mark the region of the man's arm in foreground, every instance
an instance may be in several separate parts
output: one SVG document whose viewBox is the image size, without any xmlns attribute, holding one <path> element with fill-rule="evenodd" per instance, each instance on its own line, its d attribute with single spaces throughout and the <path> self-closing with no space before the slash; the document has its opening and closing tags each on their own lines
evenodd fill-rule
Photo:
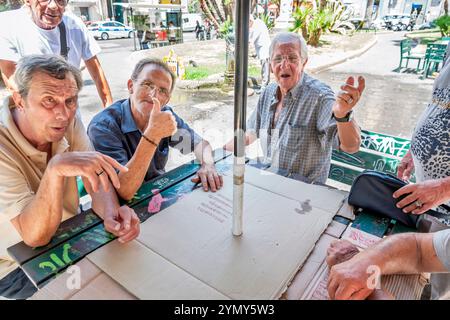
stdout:
<svg viewBox="0 0 450 320">
<path fill-rule="evenodd" d="M 371 272 L 379 272 L 378 276 L 385 274 L 417 274 L 423 272 L 447 272 L 447 270 L 437 256 L 433 243 L 433 234 L 411 233 L 395 235 L 386 238 L 374 246 L 361 252 L 348 261 L 335 265 L 331 268 L 328 286 L 328 291 L 331 299 L 364 299 L 370 295 L 375 288 L 370 285 L 369 277 L 371 277 Z"/>
<path fill-rule="evenodd" d="M 102 190 L 107 193 L 111 191 L 110 180 L 116 187 L 120 186 L 118 178 L 114 169 L 123 170 L 127 169 L 108 157 L 95 152 L 68 152 L 54 157 L 50 161 L 41 181 L 40 185 L 33 200 L 22 210 L 20 214 L 11 220 L 12 223 L 26 244 L 33 247 L 46 245 L 54 234 L 61 223 L 63 208 L 63 203 L 64 181 L 66 177 L 82 176 L 87 190 L 96 199 L 96 193 Z M 96 204 L 96 208 L 100 210 L 100 214 L 109 221 L 112 208 L 109 204 L 102 207 Z M 106 229 L 118 236 L 121 229 L 117 230 L 110 228 L 111 223 L 105 224 Z M 98 175 L 99 172 L 103 172 L 102 174 Z"/>
</svg>

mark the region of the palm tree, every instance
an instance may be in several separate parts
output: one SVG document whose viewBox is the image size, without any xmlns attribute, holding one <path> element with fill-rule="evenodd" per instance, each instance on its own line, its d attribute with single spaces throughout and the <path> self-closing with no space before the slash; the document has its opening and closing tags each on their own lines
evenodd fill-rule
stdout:
<svg viewBox="0 0 450 320">
<path fill-rule="evenodd" d="M 227 21 L 234 22 L 234 16 L 235 0 L 199 0 L 200 7 L 202 11 L 205 15 L 212 23 L 216 29 L 219 29 L 219 26 Z M 250 0 L 253 2 L 251 4 L 252 12 L 256 5 L 257 0 Z"/>
</svg>

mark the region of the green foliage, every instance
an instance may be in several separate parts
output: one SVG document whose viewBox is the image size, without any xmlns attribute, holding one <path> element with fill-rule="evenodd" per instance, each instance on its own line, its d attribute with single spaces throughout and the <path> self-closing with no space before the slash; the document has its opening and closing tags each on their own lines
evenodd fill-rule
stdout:
<svg viewBox="0 0 450 320">
<path fill-rule="evenodd" d="M 292 14 L 292 15 L 293 20 L 294 18 L 293 25 L 289 30 L 289 31 L 294 32 L 301 34 L 306 39 L 304 40 L 308 40 L 308 35 L 307 31 L 308 21 L 309 17 L 311 16 L 313 12 L 312 8 L 305 8 L 297 7 L 295 11 Z"/>
<path fill-rule="evenodd" d="M 326 32 L 338 32 L 342 34 L 346 34 L 350 31 L 353 32 L 355 28 L 353 24 L 345 20 L 350 17 L 343 15 L 345 8 L 341 0 L 328 0 L 325 5 L 320 8 L 318 0 L 316 0 L 318 6 L 314 7 L 305 1 L 305 6 L 299 6 L 292 15 L 294 21 L 290 31 L 300 33 L 311 46 L 318 46 L 321 35 Z"/>
<path fill-rule="evenodd" d="M 330 23 L 330 17 L 329 13 L 324 10 L 321 10 L 313 16 L 313 17 L 309 22 L 307 26 L 307 31 L 309 36 L 308 39 L 308 44 L 312 45 L 313 46 L 317 46 L 319 43 L 320 37 L 324 31 L 328 30 Z"/>
<path fill-rule="evenodd" d="M 6 3 L 0 3 L 0 12 L 10 10 L 10 8 L 8 4 Z"/>
<path fill-rule="evenodd" d="M 224 67 L 220 65 L 215 65 L 211 66 L 200 66 L 196 67 L 190 66 L 186 66 L 185 75 L 185 80 L 201 80 L 206 78 L 211 75 L 225 72 L 224 71 Z M 258 65 L 248 65 L 248 77 L 259 77 L 261 74 L 261 67 Z"/>
<path fill-rule="evenodd" d="M 148 17 L 147 15 L 134 15 L 130 18 L 131 22 L 132 20 L 133 26 L 136 30 L 140 30 L 147 31 L 149 30 L 148 19 L 147 21 Z"/>
<path fill-rule="evenodd" d="M 443 15 L 436 19 L 434 22 L 439 28 L 442 36 L 449 36 L 450 34 L 450 16 L 448 15 Z"/>
<path fill-rule="evenodd" d="M 228 19 L 219 26 L 218 34 L 219 38 L 225 38 L 226 36 L 227 35 L 233 32 L 233 23 L 229 17 Z"/>
<path fill-rule="evenodd" d="M 317 46 L 319 42 L 320 37 L 322 33 L 330 28 L 331 22 L 330 13 L 325 10 L 316 11 L 309 7 L 298 7 L 293 14 L 294 22 L 294 26 L 289 31 L 301 33 L 309 45 Z"/>
<path fill-rule="evenodd" d="M 188 4 L 188 12 L 191 13 L 196 13 L 200 12 L 201 8 L 200 7 L 199 0 L 190 0 Z"/>
<path fill-rule="evenodd" d="M 207 71 L 209 70 L 205 67 L 197 67 L 187 66 L 185 72 L 185 79 L 188 80 L 198 80 L 203 79 L 209 76 L 211 74 Z"/>
<path fill-rule="evenodd" d="M 249 65 L 248 68 L 248 77 L 254 77 L 256 78 L 261 76 L 261 67 L 256 65 Z"/>
<path fill-rule="evenodd" d="M 224 71 L 224 66 L 220 65 L 207 66 L 203 66 L 201 65 L 197 67 L 195 67 L 188 65 L 190 66 L 186 66 L 185 73 L 185 80 L 201 80 L 206 78 L 211 75 L 221 73 L 225 72 Z"/>
<path fill-rule="evenodd" d="M 264 22 L 267 27 L 269 31 L 273 29 L 275 25 L 275 23 L 271 16 L 268 14 L 264 14 L 264 13 L 260 15 L 260 19 Z"/>
</svg>

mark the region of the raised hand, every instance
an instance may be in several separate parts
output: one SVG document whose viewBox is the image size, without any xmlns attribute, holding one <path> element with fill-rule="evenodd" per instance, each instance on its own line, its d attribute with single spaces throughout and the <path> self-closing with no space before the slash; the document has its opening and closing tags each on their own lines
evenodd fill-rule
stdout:
<svg viewBox="0 0 450 320">
<path fill-rule="evenodd" d="M 122 172 L 127 172 L 128 168 L 122 165 L 112 158 L 97 152 L 68 152 L 54 156 L 49 163 L 47 170 L 51 170 L 56 176 L 63 177 L 81 176 L 85 185 L 86 190 L 90 193 L 100 191 L 100 184 L 107 193 L 110 187 L 109 179 L 116 189 L 120 188 L 120 182 L 116 172 L 116 169 Z"/>
<path fill-rule="evenodd" d="M 161 111 L 161 106 L 159 101 L 153 96 L 153 108 L 150 117 L 148 125 L 144 133 L 147 138 L 153 139 L 154 142 L 157 143 L 163 138 L 172 136 L 177 130 L 177 124 L 174 116 L 168 111 Z"/>
<path fill-rule="evenodd" d="M 353 109 L 353 108 L 358 102 L 365 88 L 365 81 L 364 77 L 360 76 L 358 78 L 358 85 L 359 86 L 355 87 L 355 79 L 351 76 L 347 78 L 347 79 L 345 84 L 341 86 L 341 91 L 337 94 L 335 106 L 334 104 L 333 108 L 333 112 L 336 117 L 345 117 L 348 112 Z"/>
</svg>

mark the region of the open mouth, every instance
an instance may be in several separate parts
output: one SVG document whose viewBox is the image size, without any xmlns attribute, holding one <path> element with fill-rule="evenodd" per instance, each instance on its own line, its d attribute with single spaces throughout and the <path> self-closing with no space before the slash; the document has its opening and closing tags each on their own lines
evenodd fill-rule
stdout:
<svg viewBox="0 0 450 320">
<path fill-rule="evenodd" d="M 291 75 L 287 74 L 281 74 L 280 77 L 285 79 L 291 77 Z"/>
<path fill-rule="evenodd" d="M 62 126 L 64 127 L 52 127 L 53 130 L 59 133 L 65 133 L 66 129 L 66 126 Z"/>
</svg>

